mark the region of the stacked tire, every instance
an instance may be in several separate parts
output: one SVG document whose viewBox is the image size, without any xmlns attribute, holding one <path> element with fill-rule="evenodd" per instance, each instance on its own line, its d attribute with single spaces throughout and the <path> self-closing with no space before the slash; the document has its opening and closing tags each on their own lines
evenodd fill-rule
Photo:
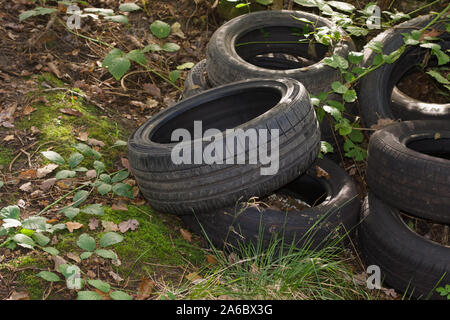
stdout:
<svg viewBox="0 0 450 320">
<path fill-rule="evenodd" d="M 358 233 L 362 256 L 367 265 L 378 265 L 386 283 L 407 296 L 418 298 L 443 298 L 436 292 L 436 288 L 450 283 L 450 247 L 428 239 L 411 230 L 401 217 L 404 214 L 426 220 L 431 223 L 450 224 L 450 121 L 440 120 L 417 120 L 393 124 L 373 134 L 370 140 L 368 154 L 367 181 L 370 191 L 363 205 L 361 226 Z"/>
<path fill-rule="evenodd" d="M 339 72 L 321 62 L 327 53 L 345 56 L 355 47 L 344 31 L 322 17 L 297 11 L 265 11 L 244 15 L 227 22 L 214 33 L 208 46 L 208 58 L 202 61 L 191 70 L 185 82 L 184 100 L 158 114 L 139 127 L 129 138 L 128 151 L 131 168 L 142 193 L 152 207 L 159 212 L 179 215 L 188 227 L 200 233 L 205 233 L 217 247 L 237 246 L 241 243 L 261 244 L 265 247 L 277 236 L 283 236 L 286 244 L 312 248 L 317 248 L 354 232 L 359 219 L 360 201 L 355 184 L 343 169 L 328 159 L 319 159 L 321 132 L 309 95 L 329 90 L 331 83 L 339 78 Z M 316 27 L 324 26 L 338 29 L 342 39 L 332 47 L 330 53 L 326 46 L 299 42 L 299 34 L 293 35 L 292 27 L 300 31 L 311 26 L 305 19 L 314 23 Z M 287 194 L 308 204 L 308 208 L 301 211 L 287 212 L 262 206 L 249 206 L 249 201 L 255 197 L 262 198 L 276 192 Z M 240 156 L 248 160 L 274 144 L 279 146 L 276 172 L 268 174 L 262 172 L 268 166 L 260 162 L 239 162 Z M 233 137 L 229 130 L 244 132 L 256 130 L 258 139 L 263 137 L 262 132 L 267 131 L 268 140 L 260 140 L 256 143 Z M 212 142 L 227 141 L 210 155 L 215 161 L 203 161 L 197 150 L 210 150 Z M 174 140 L 181 131 L 189 137 L 180 144 Z M 202 128 L 197 132 L 196 126 L 201 120 Z M 292 59 L 293 54 L 304 59 Z"/>
</svg>

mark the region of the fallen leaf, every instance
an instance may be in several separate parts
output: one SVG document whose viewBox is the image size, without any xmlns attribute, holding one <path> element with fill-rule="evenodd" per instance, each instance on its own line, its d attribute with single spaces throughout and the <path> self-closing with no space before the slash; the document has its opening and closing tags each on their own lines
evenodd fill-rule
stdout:
<svg viewBox="0 0 450 320">
<path fill-rule="evenodd" d="M 19 178 L 25 180 L 31 179 L 35 179 L 37 176 L 37 171 L 34 169 L 28 169 L 30 170 L 26 170 L 22 171 L 19 175 Z"/>
<path fill-rule="evenodd" d="M 155 96 L 159 98 L 161 97 L 161 91 L 156 85 L 149 83 L 147 83 L 143 85 L 143 89 L 148 93 L 153 96 Z"/>
<path fill-rule="evenodd" d="M 35 111 L 36 109 L 29 105 L 27 105 L 24 110 L 23 113 L 23 115 L 28 115 Z"/>
<path fill-rule="evenodd" d="M 78 110 L 71 108 L 62 108 L 60 109 L 59 110 L 59 111 L 65 114 L 79 117 L 83 116 L 83 114 Z"/>
<path fill-rule="evenodd" d="M 48 191 L 56 182 L 56 178 L 52 178 L 48 179 L 42 182 L 41 187 L 40 185 L 40 189 L 44 191 Z"/>
<path fill-rule="evenodd" d="M 437 37 L 441 35 L 443 31 L 435 30 L 437 29 L 432 29 L 432 30 L 425 32 L 423 32 L 419 39 L 419 41 L 421 41 L 425 39 L 427 37 Z"/>
<path fill-rule="evenodd" d="M 37 127 L 33 126 L 31 126 L 30 130 L 32 135 L 35 135 L 40 133 L 40 131 Z"/>
<path fill-rule="evenodd" d="M 154 286 L 155 285 L 154 281 L 149 280 L 144 277 L 143 277 L 138 289 L 136 300 L 144 300 L 150 297 L 151 294 Z"/>
<path fill-rule="evenodd" d="M 68 258 L 76 262 L 76 263 L 80 263 L 81 262 L 81 258 L 77 255 L 71 252 L 70 252 L 66 254 L 67 258 Z"/>
<path fill-rule="evenodd" d="M 114 232 L 119 230 L 118 227 L 115 223 L 108 221 L 102 220 L 102 225 L 104 229 L 104 232 Z"/>
<path fill-rule="evenodd" d="M 74 230 L 81 229 L 79 228 L 83 227 L 83 224 L 81 224 L 77 222 L 66 222 L 67 229 L 68 229 L 71 234 Z"/>
<path fill-rule="evenodd" d="M 81 141 L 85 142 L 89 139 L 88 138 L 89 133 L 87 132 L 82 132 L 78 135 L 77 139 Z"/>
<path fill-rule="evenodd" d="M 122 211 L 128 211 L 128 206 L 127 208 L 126 204 L 122 201 L 117 204 L 113 204 L 111 208 L 113 209 L 111 210 Z"/>
<path fill-rule="evenodd" d="M 386 126 L 390 124 L 395 123 L 395 121 L 391 119 L 387 118 L 385 119 L 378 119 L 377 124 L 372 125 L 371 128 L 372 129 L 378 130 L 381 129 Z"/>
<path fill-rule="evenodd" d="M 119 230 L 123 233 L 124 233 L 129 230 L 135 231 L 137 228 L 139 224 L 139 223 L 137 220 L 133 219 L 132 220 L 124 221 L 119 224 Z"/>
<path fill-rule="evenodd" d="M 60 272 L 59 267 L 59 265 L 63 264 L 67 264 L 67 261 L 63 258 L 60 256 L 53 256 L 50 258 L 54 261 L 55 265 L 54 269 L 55 271 Z"/>
<path fill-rule="evenodd" d="M 30 298 L 27 292 L 18 292 L 14 291 L 10 294 L 12 295 L 7 299 L 5 300 L 30 300 Z"/>
<path fill-rule="evenodd" d="M 192 282 L 196 282 L 197 280 L 201 280 L 202 278 L 195 272 L 191 273 L 190 273 L 184 277 L 186 278 L 186 279 Z"/>
<path fill-rule="evenodd" d="M 54 73 L 58 78 L 62 78 L 62 74 L 61 73 L 57 67 L 53 62 L 50 62 L 47 64 L 52 73 Z"/>
<path fill-rule="evenodd" d="M 98 227 L 99 223 L 99 221 L 95 218 L 91 218 L 89 221 L 89 222 L 88 226 L 90 230 L 94 230 Z"/>
<path fill-rule="evenodd" d="M 180 228 L 180 232 L 182 236 L 186 241 L 191 242 L 192 242 L 192 237 L 191 232 L 190 234 L 187 230 Z"/>
<path fill-rule="evenodd" d="M 51 163 L 41 168 L 37 169 L 37 178 L 42 178 L 54 171 L 57 167 L 58 169 L 58 165 L 56 164 Z"/>
<path fill-rule="evenodd" d="M 94 146 L 104 147 L 105 145 L 106 144 L 102 141 L 96 140 L 98 139 L 89 138 L 87 142 L 89 145 Z"/>
<path fill-rule="evenodd" d="M 129 162 L 130 161 L 126 158 L 121 158 L 121 162 L 124 168 L 126 168 L 131 174 L 131 168 Z"/>
<path fill-rule="evenodd" d="M 118 275 L 112 271 L 110 271 L 109 274 L 116 282 L 120 282 L 123 281 L 123 278 L 122 278 Z"/>
<path fill-rule="evenodd" d="M 92 270 L 88 270 L 87 274 L 88 276 L 88 277 L 92 278 L 92 279 L 97 277 L 97 276 Z"/>
<path fill-rule="evenodd" d="M 12 140 L 14 140 L 14 135 L 7 135 L 3 140 L 3 141 L 8 142 Z"/>
<path fill-rule="evenodd" d="M 96 170 L 90 170 L 86 172 L 86 177 L 90 179 L 95 178 L 97 175 Z"/>
<path fill-rule="evenodd" d="M 314 166 L 316 170 L 316 175 L 318 178 L 325 177 L 328 181 L 331 177 L 328 172 L 323 169 L 317 165 Z"/>
<path fill-rule="evenodd" d="M 32 191 L 32 184 L 33 183 L 29 182 L 27 183 L 26 183 L 20 186 L 20 188 L 19 188 L 21 191 L 28 192 L 28 193 Z"/>
<path fill-rule="evenodd" d="M 206 255 L 207 262 L 211 264 L 215 265 L 217 264 L 217 260 L 214 256 L 210 255 L 208 255 L 207 257 Z"/>
</svg>

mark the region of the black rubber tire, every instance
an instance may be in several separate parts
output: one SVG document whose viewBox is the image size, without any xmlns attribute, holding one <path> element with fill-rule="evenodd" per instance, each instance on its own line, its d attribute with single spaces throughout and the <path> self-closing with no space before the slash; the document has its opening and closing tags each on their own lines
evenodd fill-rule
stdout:
<svg viewBox="0 0 450 320">
<path fill-rule="evenodd" d="M 422 299 L 427 298 L 430 293 L 430 299 L 445 299 L 434 290 L 439 282 L 438 287 L 443 287 L 450 283 L 450 248 L 431 241 L 412 231 L 404 222 L 400 216 L 399 210 L 383 202 L 370 192 L 363 205 L 360 228 L 358 230 L 358 242 L 362 258 L 366 265 L 376 265 L 380 267 L 382 278 L 386 284 L 392 287 L 400 294 Z"/>
<path fill-rule="evenodd" d="M 242 46 L 236 50 L 235 46 L 237 40 L 244 41 L 299 41 L 299 35 L 288 34 L 291 27 L 303 28 L 307 23 L 296 20 L 292 16 L 305 19 L 317 23 L 317 27 L 326 26 L 332 28 L 337 28 L 341 35 L 341 41 L 334 45 L 331 52 L 347 58 L 349 51 L 354 50 L 354 45 L 351 39 L 342 28 L 338 27 L 329 20 L 310 13 L 298 11 L 282 10 L 278 11 L 261 11 L 243 15 L 229 21 L 220 27 L 213 35 L 208 45 L 207 56 L 207 67 L 208 79 L 212 85 L 218 85 L 240 80 L 254 78 L 293 78 L 301 81 L 311 94 L 329 91 L 332 82 L 340 80 L 340 72 L 324 64 L 321 60 L 315 64 L 296 69 L 280 70 L 275 66 L 271 69 L 257 66 L 247 61 L 259 54 L 276 53 L 296 54 L 308 58 L 308 44 L 253 44 Z M 327 52 L 329 47 L 321 45 L 314 45 L 318 57 L 323 58 Z M 258 30 L 267 30 L 271 28 L 269 33 L 258 32 Z"/>
<path fill-rule="evenodd" d="M 450 114 L 447 109 L 436 113 L 433 108 L 426 108 L 414 107 L 414 112 L 409 113 L 409 108 L 403 108 L 399 114 L 395 114 L 391 108 L 391 101 L 393 89 L 404 74 L 420 62 L 427 49 L 424 49 L 417 46 L 409 46 L 398 60 L 391 64 L 386 64 L 371 72 L 367 76 L 363 77 L 358 85 L 358 97 L 360 105 L 361 114 L 363 122 L 369 127 L 376 124 L 379 119 L 388 119 L 416 120 L 434 118 L 441 118 L 450 119 Z M 377 54 L 368 47 L 375 42 L 380 42 L 383 46 L 383 54 L 388 55 L 403 45 L 403 38 L 402 33 L 408 33 L 419 28 L 424 27 L 435 17 L 432 15 L 428 15 L 415 18 L 400 24 L 380 34 L 369 42 L 365 47 L 364 52 L 364 57 L 361 63 L 361 67 L 369 67 Z M 444 32 L 439 43 L 444 48 L 450 46 L 450 34 Z M 445 30 L 445 23 L 439 23 L 433 27 Z"/>
<path fill-rule="evenodd" d="M 252 243 L 256 248 L 259 240 L 263 248 L 267 248 L 272 238 L 282 234 L 284 243 L 289 247 L 292 243 L 301 248 L 317 249 L 347 234 L 352 235 L 359 220 L 360 206 L 360 198 L 353 180 L 345 171 L 332 161 L 327 159 L 319 160 L 306 173 L 281 189 L 280 191 L 311 204 L 317 203 L 317 198 L 323 201 L 317 205 L 300 211 L 290 211 L 289 213 L 269 208 L 244 207 L 240 205 L 213 213 L 183 216 L 181 220 L 192 230 L 200 234 L 204 232 L 216 247 L 238 247 L 240 243 Z M 328 178 L 317 176 L 316 165 L 328 173 Z M 308 231 L 314 228 L 314 231 Z"/>
<path fill-rule="evenodd" d="M 163 111 L 143 124 L 131 135 L 128 145 L 128 154 L 131 167 L 141 191 L 153 208 L 161 212 L 176 214 L 188 214 L 212 211 L 234 205 L 240 198 L 247 199 L 253 196 L 264 196 L 288 183 L 306 171 L 317 157 L 320 147 L 320 132 L 316 116 L 307 92 L 301 83 L 293 79 L 260 79 L 238 82 L 209 90 L 182 101 L 174 106 Z M 261 163 L 255 164 L 222 164 L 174 164 L 171 159 L 171 153 L 176 143 L 170 143 L 171 131 L 176 128 L 190 128 L 192 133 L 193 121 L 204 120 L 203 131 L 209 128 L 228 129 L 237 128 L 242 130 L 253 129 L 279 130 L 279 171 L 274 175 L 261 176 L 260 168 L 264 167 Z M 245 159 L 249 159 L 249 154 L 260 146 L 248 147 L 246 142 L 245 151 Z M 211 143 L 204 139 L 202 143 L 204 147 Z M 236 163 L 237 154 L 232 160 Z M 234 140 L 234 151 L 237 148 Z"/>
<path fill-rule="evenodd" d="M 418 217 L 444 223 L 450 223 L 450 121 L 440 120 L 418 120 L 396 123 L 374 133 L 370 139 L 368 151 L 368 163 L 366 171 L 367 181 L 370 190 L 383 200 L 393 206 Z"/>
<path fill-rule="evenodd" d="M 411 97 L 407 95 L 401 91 L 396 87 L 394 87 L 391 98 L 391 108 L 394 116 L 403 120 L 425 119 L 441 119 L 450 120 L 450 103 L 445 104 L 431 103 L 418 100 Z"/>
<path fill-rule="evenodd" d="M 183 98 L 185 99 L 192 96 L 202 92 L 211 88 L 207 80 L 206 73 L 206 60 L 204 59 L 195 65 L 189 72 L 184 83 L 184 87 Z"/>
</svg>

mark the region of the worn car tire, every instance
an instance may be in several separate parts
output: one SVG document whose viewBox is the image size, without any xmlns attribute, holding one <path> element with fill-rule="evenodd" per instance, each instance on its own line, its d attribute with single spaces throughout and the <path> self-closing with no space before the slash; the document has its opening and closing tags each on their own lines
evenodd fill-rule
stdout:
<svg viewBox="0 0 450 320">
<path fill-rule="evenodd" d="M 247 207 L 243 204 L 211 213 L 183 216 L 181 220 L 192 230 L 201 234 L 205 233 L 216 247 L 237 247 L 243 243 L 251 243 L 255 246 L 260 245 L 264 248 L 268 247 L 271 240 L 277 235 L 283 235 L 283 241 L 288 247 L 292 244 L 302 248 L 316 249 L 321 247 L 348 234 L 352 235 L 359 220 L 360 206 L 360 198 L 356 187 L 352 179 L 345 171 L 329 159 L 319 159 L 306 173 L 281 189 L 280 191 L 308 203 L 312 207 L 299 211 L 291 211 L 287 213 L 277 209 L 251 206 Z M 325 171 L 328 176 L 318 177 L 318 172 L 316 166 Z M 322 202 L 318 202 L 319 198 Z"/>
<path fill-rule="evenodd" d="M 316 158 L 320 147 L 320 132 L 316 116 L 307 91 L 301 83 L 293 79 L 282 79 L 278 80 L 263 79 L 238 82 L 212 89 L 182 101 L 174 106 L 164 110 L 143 124 L 131 135 L 128 145 L 128 154 L 131 167 L 141 191 L 153 208 L 161 212 L 177 214 L 187 214 L 207 212 L 234 205 L 239 199 L 247 199 L 253 196 L 264 196 L 288 183 L 306 171 Z M 172 151 L 177 144 L 171 142 L 171 135 L 174 129 L 186 128 L 193 133 L 193 121 L 203 120 L 203 130 L 217 128 L 223 132 L 227 129 L 252 129 L 279 130 L 279 170 L 274 175 L 261 175 L 261 169 L 267 167 L 259 162 L 251 165 L 247 160 L 254 151 L 261 151 L 261 144 L 249 146 L 247 142 L 233 140 L 233 145 L 225 147 L 242 152 L 228 157 L 226 148 L 222 153 L 223 164 L 207 164 L 193 160 L 194 152 L 191 152 L 191 164 L 185 163 L 175 164 L 171 158 Z M 201 144 L 203 150 L 219 135 L 195 139 L 194 144 Z M 235 163 L 239 154 L 245 154 L 246 164 L 226 164 L 227 159 Z M 267 144 L 277 141 L 269 137 Z M 230 134 L 223 133 L 224 140 Z M 191 146 L 192 139 L 187 142 Z"/>
<path fill-rule="evenodd" d="M 314 45 L 317 63 L 299 68 L 283 70 L 276 66 L 270 69 L 261 67 L 251 63 L 253 58 L 270 53 L 285 53 L 311 59 L 312 55 L 308 53 L 308 44 L 298 42 L 300 36 L 292 34 L 292 27 L 301 28 L 309 24 L 296 20 L 292 16 L 308 20 L 317 23 L 318 27 L 326 26 L 330 28 L 336 28 L 341 35 L 341 40 L 331 48 L 331 53 L 346 57 L 349 51 L 354 50 L 354 44 L 343 29 L 338 27 L 329 20 L 310 13 L 298 11 L 280 10 L 282 11 L 261 11 L 243 15 L 229 21 L 220 27 L 213 35 L 208 45 L 207 56 L 207 74 L 212 85 L 218 85 L 249 78 L 293 78 L 301 81 L 311 94 L 316 94 L 329 91 L 332 82 L 340 79 L 339 71 L 330 67 L 323 63 L 323 59 L 328 52 L 328 47 L 318 44 Z M 261 44 L 260 41 L 295 41 L 296 43 Z M 260 42 L 241 46 L 236 49 L 236 45 L 249 42 Z"/>
<path fill-rule="evenodd" d="M 417 120 L 392 124 L 374 133 L 370 139 L 368 151 L 368 163 L 366 171 L 368 185 L 371 191 L 384 201 L 395 207 L 418 217 L 444 223 L 450 223 L 450 121 L 440 120 Z"/>
<path fill-rule="evenodd" d="M 424 55 L 427 50 L 416 46 L 408 46 L 405 51 L 398 60 L 391 64 L 386 64 L 371 72 L 362 78 L 358 86 L 358 96 L 361 112 L 363 122 L 369 127 L 376 124 L 379 119 L 390 119 L 415 120 L 435 118 L 439 118 L 450 119 L 450 109 L 447 105 L 437 111 L 432 107 L 423 107 L 423 105 L 412 105 L 406 104 L 404 109 L 402 103 L 396 105 L 397 109 L 400 107 L 400 112 L 396 114 L 391 107 L 391 101 L 393 89 L 403 75 L 416 65 Z M 415 18 L 400 24 L 380 34 L 369 42 L 365 47 L 364 52 L 364 57 L 361 63 L 361 67 L 368 67 L 372 65 L 373 59 L 379 54 L 375 52 L 369 47 L 376 42 L 380 42 L 383 46 L 383 54 L 387 55 L 398 49 L 404 44 L 402 33 L 408 33 L 419 28 L 424 27 L 435 17 L 432 15 L 428 15 Z M 443 48 L 450 47 L 450 34 L 445 32 L 445 26 L 444 22 L 440 22 L 432 28 L 441 28 L 444 30 L 439 43 Z"/>
<path fill-rule="evenodd" d="M 194 95 L 202 92 L 211 88 L 207 80 L 206 73 L 206 60 L 204 59 L 195 65 L 189 72 L 184 83 L 184 87 L 183 98 L 187 98 Z"/>
<path fill-rule="evenodd" d="M 363 204 L 360 226 L 358 230 L 358 242 L 363 260 L 367 266 L 374 265 L 380 267 L 381 275 L 386 284 L 394 288 L 398 293 L 407 297 L 441 299 L 445 299 L 434 290 L 439 282 L 438 288 L 450 283 L 450 248 L 431 241 L 416 233 L 407 226 L 400 216 L 399 210 L 383 202 L 370 192 Z"/>
</svg>

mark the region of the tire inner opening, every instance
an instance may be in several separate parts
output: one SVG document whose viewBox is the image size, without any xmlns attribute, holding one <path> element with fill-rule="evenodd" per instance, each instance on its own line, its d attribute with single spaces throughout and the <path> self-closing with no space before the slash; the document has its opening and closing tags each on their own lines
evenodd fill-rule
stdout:
<svg viewBox="0 0 450 320">
<path fill-rule="evenodd" d="M 236 40 L 235 49 L 238 55 L 243 59 L 249 63 L 262 68 L 274 70 L 285 70 L 296 69 L 312 65 L 323 59 L 328 51 L 328 47 L 322 44 L 310 43 L 303 34 L 306 32 L 310 32 L 309 29 L 303 30 L 297 27 L 278 26 L 276 27 L 269 27 L 258 29 L 245 33 Z"/>
<path fill-rule="evenodd" d="M 418 218 L 413 216 L 406 213 L 401 212 L 400 216 L 403 221 L 413 232 L 418 234 L 423 237 L 436 243 L 445 246 L 450 247 L 450 225 L 444 224 L 438 224 L 431 221 Z"/>
<path fill-rule="evenodd" d="M 432 138 L 427 138 L 413 139 L 407 142 L 406 145 L 409 149 L 425 154 L 435 157 L 442 158 L 450 161 L 450 138 L 444 138 L 440 138 L 436 139 Z"/>
<path fill-rule="evenodd" d="M 217 129 L 223 132 L 227 129 L 232 129 L 253 119 L 263 114 L 271 109 L 281 100 L 282 94 L 278 89 L 269 87 L 262 87 L 242 90 L 238 90 L 236 93 L 208 101 L 193 107 L 168 119 L 157 128 L 149 138 L 156 143 L 172 143 L 171 136 L 173 131 L 177 129 L 186 129 L 190 134 L 192 139 L 194 139 L 194 121 L 202 121 L 202 134 L 209 129 Z"/>
</svg>

